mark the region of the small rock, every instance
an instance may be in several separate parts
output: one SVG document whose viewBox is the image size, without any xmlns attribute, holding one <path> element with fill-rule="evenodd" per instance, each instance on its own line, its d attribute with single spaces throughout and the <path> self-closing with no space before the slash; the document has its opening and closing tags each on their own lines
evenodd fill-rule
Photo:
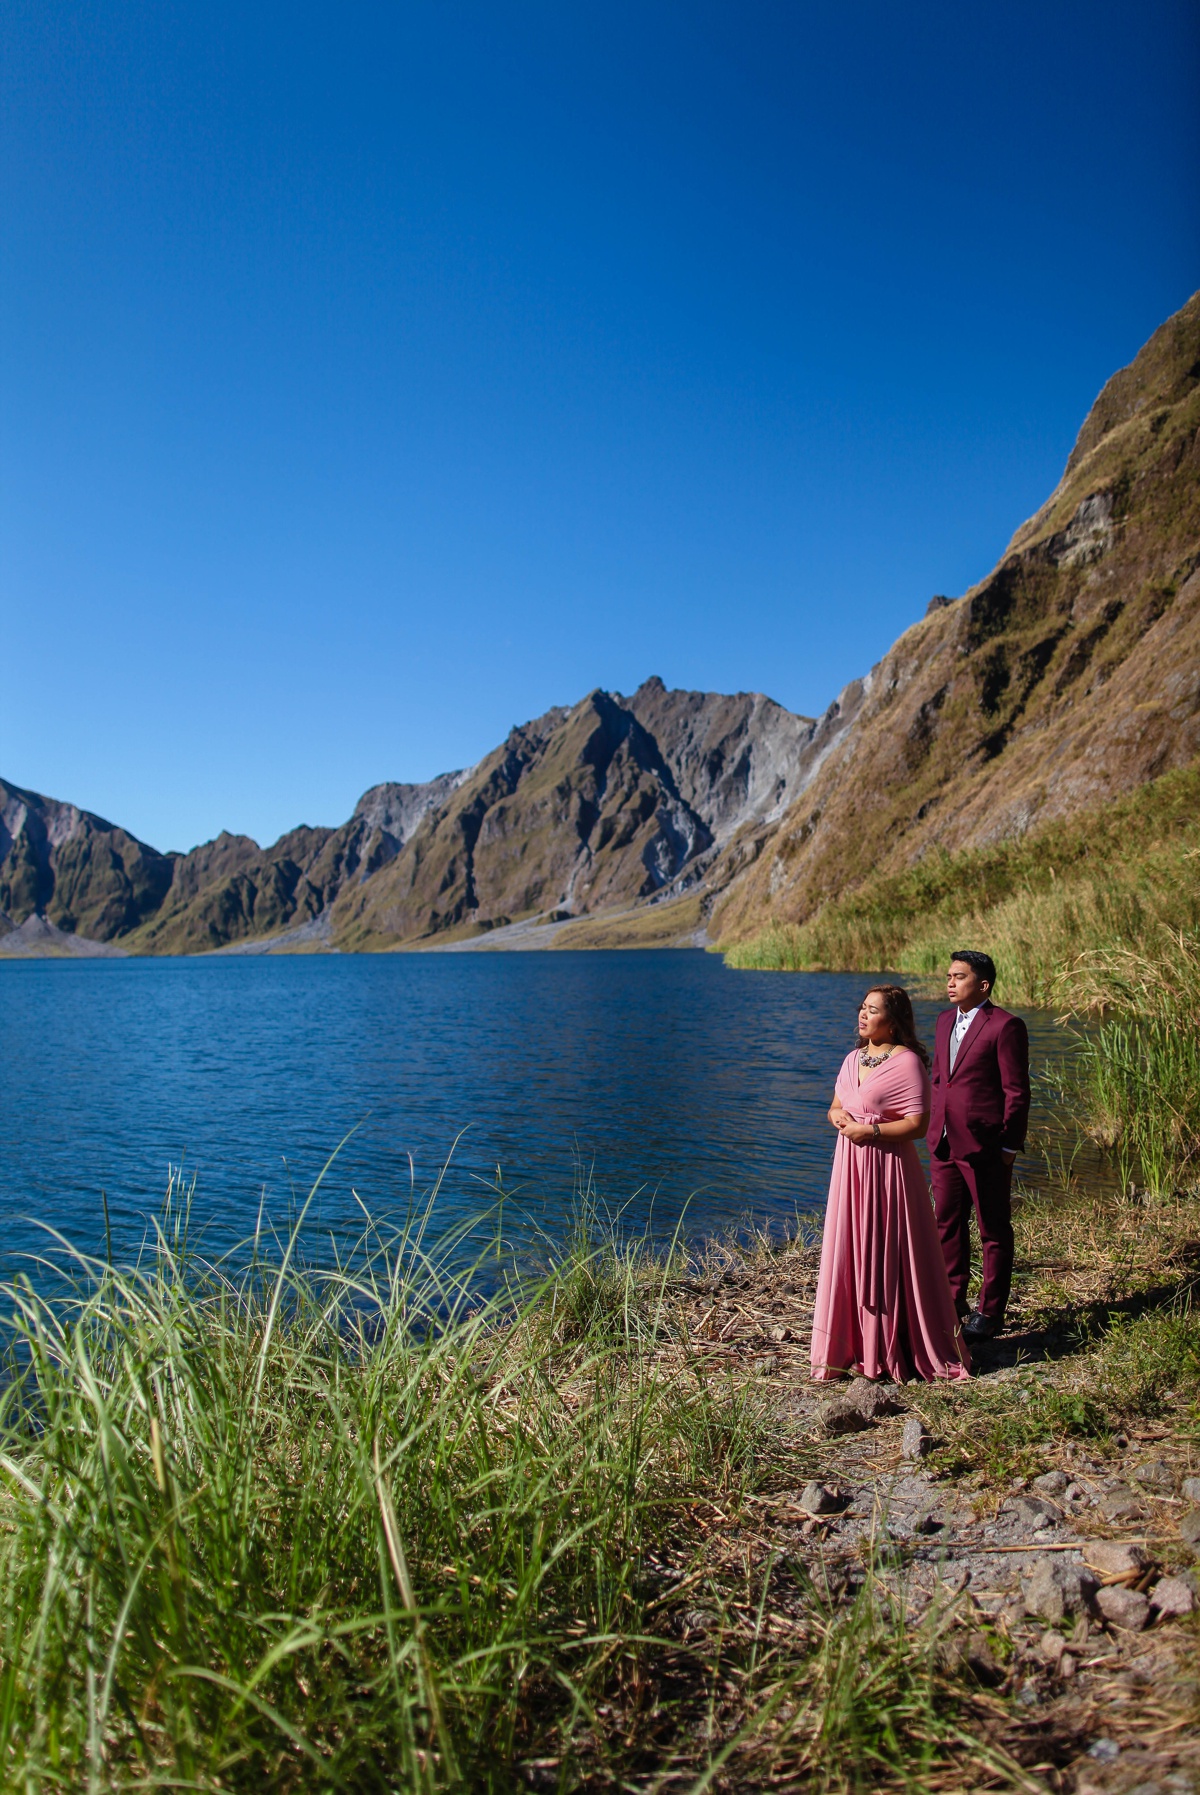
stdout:
<svg viewBox="0 0 1200 1795">
<path fill-rule="evenodd" d="M 955 1633 L 938 1644 L 935 1655 L 939 1666 L 945 1673 L 962 1675 L 969 1672 L 985 1685 L 994 1686 L 1004 1679 L 1004 1670 L 995 1658 L 988 1636 L 981 1630 L 967 1634 Z"/>
<path fill-rule="evenodd" d="M 755 1372 L 761 1376 L 769 1376 L 777 1370 L 780 1362 L 777 1355 L 769 1355 L 755 1362 Z"/>
<path fill-rule="evenodd" d="M 853 1380 L 847 1391 L 845 1400 L 857 1407 L 864 1416 L 870 1421 L 901 1412 L 904 1406 L 898 1398 L 898 1388 L 894 1383 L 878 1382 L 862 1376 Z"/>
<path fill-rule="evenodd" d="M 1064 1494 L 1068 1487 L 1068 1480 L 1065 1474 L 1060 1470 L 1054 1469 L 1039 1476 L 1033 1480 L 1033 1487 L 1044 1495 L 1053 1497 Z"/>
<path fill-rule="evenodd" d="M 1026 1682 L 1018 1691 L 1015 1700 L 1025 1706 L 1037 1706 L 1040 1701 L 1039 1693 L 1032 1683 Z"/>
<path fill-rule="evenodd" d="M 840 1498 L 834 1491 L 814 1480 L 806 1485 L 799 1498 L 799 1506 L 812 1515 L 821 1515 L 836 1512 L 841 1506 Z"/>
<path fill-rule="evenodd" d="M 902 1435 L 902 1454 L 906 1459 L 915 1460 L 926 1456 L 932 1447 L 932 1440 L 920 1418 L 914 1415 L 909 1417 L 904 1424 Z"/>
<path fill-rule="evenodd" d="M 1127 1487 L 1120 1486 L 1103 1494 L 1100 1500 L 1101 1511 L 1109 1521 L 1114 1523 L 1143 1518 L 1144 1511 L 1135 1493 Z"/>
<path fill-rule="evenodd" d="M 1006 1500 L 1000 1513 L 1014 1518 L 1021 1524 L 1032 1529 L 1058 1524 L 1062 1519 L 1062 1511 L 1056 1504 L 1041 1496 L 1023 1495 Z"/>
<path fill-rule="evenodd" d="M 1057 1669 L 1066 1649 L 1066 1641 L 1060 1633 L 1052 1629 L 1046 1631 L 1038 1642 L 1037 1651 L 1042 1660 L 1053 1670 Z"/>
<path fill-rule="evenodd" d="M 1090 1568 L 1104 1576 L 1120 1577 L 1132 1575 L 1142 1571 L 1148 1567 L 1150 1560 L 1144 1550 L 1138 1546 L 1115 1541 L 1092 1540 L 1084 1548 L 1086 1562 Z"/>
<path fill-rule="evenodd" d="M 1149 1599 L 1151 1608 L 1164 1619 L 1180 1617 L 1191 1613 L 1196 1606 L 1196 1600 L 1191 1586 L 1184 1578 L 1170 1576 L 1160 1580 L 1151 1590 Z"/>
<path fill-rule="evenodd" d="M 1161 1460 L 1149 1461 L 1135 1467 L 1132 1474 L 1142 1486 L 1168 1495 L 1174 1492 L 1175 1478 L 1169 1466 Z"/>
<path fill-rule="evenodd" d="M 1110 1764 L 1116 1761 L 1120 1754 L 1120 1747 L 1115 1741 L 1105 1737 L 1101 1737 L 1096 1739 L 1088 1749 L 1087 1753 L 1088 1757 L 1101 1764 Z"/>
<path fill-rule="evenodd" d="M 1192 1509 L 1182 1517 L 1179 1523 L 1179 1533 L 1182 1540 L 1186 1543 L 1193 1546 L 1200 1545 L 1200 1506 Z"/>
<path fill-rule="evenodd" d="M 1189 1477 L 1184 1480 L 1181 1487 L 1181 1492 L 1184 1499 L 1192 1503 L 1200 1505 L 1200 1477 Z"/>
<path fill-rule="evenodd" d="M 776 1343 L 783 1343 L 788 1339 L 789 1331 L 786 1326 L 776 1325 L 769 1329 L 769 1338 Z"/>
<path fill-rule="evenodd" d="M 817 1411 L 816 1419 L 827 1434 L 838 1435 L 861 1431 L 871 1425 L 859 1408 L 844 1398 L 836 1398 L 821 1405 Z"/>
<path fill-rule="evenodd" d="M 1058 1675 L 1063 1680 L 1069 1680 L 1076 1674 L 1077 1666 L 1077 1659 L 1070 1651 L 1064 1651 L 1058 1665 Z"/>
<path fill-rule="evenodd" d="M 1076 1506 L 1083 1506 L 1090 1502 L 1091 1498 L 1086 1490 L 1076 1482 L 1070 1482 L 1063 1493 L 1064 1502 Z"/>
<path fill-rule="evenodd" d="M 1004 1672 L 994 1654 L 989 1638 L 985 1632 L 978 1630 L 969 1633 L 966 1644 L 966 1664 L 978 1680 L 988 1686 L 994 1686 L 1003 1680 Z"/>
<path fill-rule="evenodd" d="M 1095 1588 L 1095 1580 L 1084 1567 L 1045 1555 L 1037 1559 L 1029 1571 L 1021 1577 L 1021 1592 L 1025 1613 L 1054 1624 L 1061 1622 L 1066 1616 L 1078 1613 L 1090 1598 Z"/>
<path fill-rule="evenodd" d="M 1135 1632 L 1141 1631 L 1146 1625 L 1150 1612 L 1150 1603 L 1146 1596 L 1118 1585 L 1099 1589 L 1095 1597 L 1095 1605 L 1106 1621 L 1115 1628 Z"/>
</svg>

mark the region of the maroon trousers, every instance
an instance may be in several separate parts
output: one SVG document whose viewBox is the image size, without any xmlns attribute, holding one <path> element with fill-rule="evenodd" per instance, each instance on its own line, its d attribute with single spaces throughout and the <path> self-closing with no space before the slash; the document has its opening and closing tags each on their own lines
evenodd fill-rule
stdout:
<svg viewBox="0 0 1200 1795">
<path fill-rule="evenodd" d="M 952 1294 L 960 1315 L 967 1312 L 971 1257 L 970 1238 L 970 1213 L 974 1207 L 982 1245 L 982 1285 L 978 1306 L 981 1313 L 991 1321 L 1002 1323 L 1010 1291 L 1014 1256 L 1014 1240 L 1011 1218 L 1012 1167 L 999 1152 L 971 1162 L 940 1158 L 935 1152 L 930 1159 L 935 1213 Z"/>
</svg>

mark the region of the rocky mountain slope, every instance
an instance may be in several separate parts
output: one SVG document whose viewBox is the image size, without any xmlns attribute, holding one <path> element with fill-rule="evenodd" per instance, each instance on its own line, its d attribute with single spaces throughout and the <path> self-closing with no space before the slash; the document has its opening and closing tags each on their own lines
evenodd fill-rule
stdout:
<svg viewBox="0 0 1200 1795">
<path fill-rule="evenodd" d="M 423 784 L 374 786 L 340 829 L 298 827 L 268 848 L 227 833 L 185 855 L 161 854 L 100 817 L 0 782 L 0 936 L 36 916 L 61 933 L 151 953 L 203 951 L 258 942 L 365 949 L 461 941 L 521 923 L 520 945 L 531 943 L 531 918 L 564 923 L 555 945 L 671 939 L 671 913 L 730 943 L 775 921 L 801 922 L 872 874 L 909 865 L 930 849 L 982 845 L 1116 798 L 1200 754 L 1200 310 L 1198 294 L 1105 386 L 1084 424 L 1057 490 L 1015 536 L 995 572 L 960 599 L 942 599 L 814 723 L 759 695 L 674 692 L 650 678 L 630 697 L 600 691 L 518 727 L 477 765 Z M 22 937 L 27 952 L 60 937 L 36 928 Z"/>
<path fill-rule="evenodd" d="M 1042 822 L 1103 804 L 1200 754 L 1200 299 L 1199 294 L 1157 331 L 1133 363 L 1108 381 L 1084 423 L 1059 486 L 1036 515 L 1018 530 L 995 572 L 958 600 L 938 599 L 865 678 L 847 688 L 814 729 L 809 758 L 777 824 L 741 830 L 709 877 L 720 893 L 709 930 L 726 942 L 744 937 L 770 921 L 805 922 L 828 898 L 884 870 L 909 864 L 931 848 L 973 847 L 1034 829 Z"/>
<path fill-rule="evenodd" d="M 337 829 L 297 828 L 265 850 L 246 837 L 225 834 L 185 855 L 163 855 L 99 817 L 6 784 L 0 785 L 0 906 L 9 929 L 38 914 L 58 929 L 144 953 L 204 951 L 286 933 L 298 944 L 376 948 L 480 933 L 530 915 L 578 916 L 640 902 L 698 880 L 731 836 L 776 815 L 809 751 L 813 725 L 758 694 L 732 696 L 669 691 L 653 678 L 629 698 L 600 691 L 518 728 L 477 766 L 421 785 L 382 784 L 366 792 L 349 821 Z"/>
</svg>

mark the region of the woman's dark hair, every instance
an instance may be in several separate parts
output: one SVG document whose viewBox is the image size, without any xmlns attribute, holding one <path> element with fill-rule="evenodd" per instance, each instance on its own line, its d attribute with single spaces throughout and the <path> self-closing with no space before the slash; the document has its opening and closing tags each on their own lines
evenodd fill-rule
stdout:
<svg viewBox="0 0 1200 1795">
<path fill-rule="evenodd" d="M 910 997 L 904 988 L 893 985 L 881 985 L 871 988 L 865 995 L 879 995 L 884 1001 L 885 1012 L 892 1027 L 894 1041 L 915 1052 L 928 1069 L 930 1062 L 930 1054 L 918 1037 Z M 860 1049 L 867 1045 L 865 1038 L 860 1035 L 857 1044 Z"/>
<path fill-rule="evenodd" d="M 990 992 L 994 988 L 996 980 L 996 969 L 994 961 L 990 955 L 981 951 L 973 950 L 956 950 L 950 954 L 950 963 L 957 961 L 968 965 L 980 980 L 987 980 Z"/>
</svg>

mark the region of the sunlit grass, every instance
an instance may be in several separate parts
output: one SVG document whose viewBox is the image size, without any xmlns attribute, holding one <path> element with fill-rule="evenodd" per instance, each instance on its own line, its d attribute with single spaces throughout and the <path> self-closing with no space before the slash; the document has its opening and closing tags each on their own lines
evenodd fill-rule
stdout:
<svg viewBox="0 0 1200 1795">
<path fill-rule="evenodd" d="M 506 1280 L 488 1301 L 422 1244 L 421 1223 L 390 1239 L 372 1228 L 340 1270 L 303 1265 L 303 1215 L 286 1241 L 219 1266 L 189 1251 L 185 1192 L 175 1184 L 153 1240 L 133 1270 L 68 1254 L 69 1283 L 41 1274 L 11 1287 L 6 1383 L 0 1402 L 0 1756 L 4 1786 L 30 1791 L 145 1789 L 493 1790 L 624 1786 L 631 1771 L 675 1767 L 683 1786 L 708 1787 L 726 1763 L 804 1758 L 820 1787 L 852 1788 L 902 1777 L 908 1756 L 953 1747 L 922 1641 L 902 1664 L 900 1628 L 865 1596 L 848 1617 L 818 1609 L 781 1645 L 748 1626 L 746 1605 L 706 1568 L 689 1518 L 698 1499 L 736 1514 L 757 1481 L 786 1471 L 788 1450 L 759 1386 L 691 1364 L 673 1293 L 686 1271 L 681 1256 L 579 1227 L 538 1282 Z M 880 1671 L 852 1692 L 868 1626 L 893 1639 Z M 673 1614 L 701 1598 L 711 1604 L 715 1626 L 685 1647 Z M 872 1716 L 870 1690 L 901 1678 L 907 1693 L 895 1714 Z M 761 1570 L 746 1570 L 748 1601 L 766 1602 Z"/>
</svg>

